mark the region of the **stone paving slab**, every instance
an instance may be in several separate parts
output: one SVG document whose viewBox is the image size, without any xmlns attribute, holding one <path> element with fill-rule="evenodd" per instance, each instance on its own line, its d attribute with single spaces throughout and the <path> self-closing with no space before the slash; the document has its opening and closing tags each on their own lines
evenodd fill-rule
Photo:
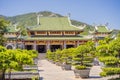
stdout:
<svg viewBox="0 0 120 80">
<path fill-rule="evenodd" d="M 46 60 L 39 60 L 38 65 L 40 67 L 38 67 L 40 75 L 41 80 L 100 80 L 99 76 L 100 78 L 99 73 L 101 70 L 99 66 L 96 66 L 92 67 L 90 74 L 90 76 L 93 78 L 83 79 L 79 78 L 75 78 L 74 72 L 72 70 L 68 71 L 62 70 L 60 66 L 56 66 L 56 65 L 51 63 Z"/>
</svg>

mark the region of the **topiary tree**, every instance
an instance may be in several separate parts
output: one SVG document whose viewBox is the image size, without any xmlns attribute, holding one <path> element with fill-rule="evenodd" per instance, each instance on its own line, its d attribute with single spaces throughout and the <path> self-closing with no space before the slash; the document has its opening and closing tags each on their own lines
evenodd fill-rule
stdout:
<svg viewBox="0 0 120 80">
<path fill-rule="evenodd" d="M 62 56 L 61 57 L 64 63 L 66 64 L 70 64 L 72 59 L 72 55 L 74 54 L 72 54 L 74 50 L 74 48 L 70 48 L 68 49 L 63 49 L 61 53 L 62 53 Z"/>
<path fill-rule="evenodd" d="M 91 40 L 90 42 L 87 42 L 86 44 L 78 46 L 75 50 L 74 53 L 74 59 L 73 60 L 78 62 L 76 68 L 77 69 L 85 69 L 86 67 L 92 65 L 89 63 L 92 63 L 95 53 L 95 49 L 94 44 Z"/>
<path fill-rule="evenodd" d="M 61 59 L 62 55 L 60 48 L 59 50 L 58 48 L 55 52 L 55 62 L 58 62 L 62 63 L 62 57 Z"/>
<path fill-rule="evenodd" d="M 117 40 L 113 40 L 105 44 L 102 44 L 97 47 L 97 54 L 99 58 L 100 61 L 104 63 L 104 65 L 105 65 L 103 69 L 102 68 L 103 72 L 99 74 L 102 76 L 107 76 L 111 75 L 120 74 L 120 70 L 119 72 L 120 68 L 120 38 L 115 39 Z"/>
<path fill-rule="evenodd" d="M 51 61 L 55 61 L 55 52 L 50 52 L 52 51 L 48 50 L 46 56 L 47 59 Z"/>
<path fill-rule="evenodd" d="M 6 39 L 3 35 L 5 31 L 6 33 L 7 27 L 9 24 L 9 22 L 2 18 L 0 18 L 0 45 L 4 45 L 4 43 L 6 40 Z"/>
</svg>

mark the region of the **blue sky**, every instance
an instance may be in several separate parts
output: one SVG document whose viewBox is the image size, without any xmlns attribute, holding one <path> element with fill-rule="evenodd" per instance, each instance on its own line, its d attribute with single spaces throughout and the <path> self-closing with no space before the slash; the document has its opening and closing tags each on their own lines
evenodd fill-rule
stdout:
<svg viewBox="0 0 120 80">
<path fill-rule="evenodd" d="M 94 24 L 98 24 L 96 25 L 102 24 L 109 23 L 108 27 L 112 29 L 120 29 L 120 0 L 0 0 L 0 14 L 2 15 L 9 16 L 13 16 L 26 13 L 33 12 L 46 11 L 50 11 L 64 15 L 67 15 L 67 13 L 71 13 L 71 19 L 74 19 L 83 22 L 93 25 Z"/>
</svg>

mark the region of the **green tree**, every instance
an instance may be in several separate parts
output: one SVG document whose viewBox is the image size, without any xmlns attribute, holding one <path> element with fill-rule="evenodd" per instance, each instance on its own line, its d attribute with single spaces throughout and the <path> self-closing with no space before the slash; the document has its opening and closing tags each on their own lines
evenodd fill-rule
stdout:
<svg viewBox="0 0 120 80">
<path fill-rule="evenodd" d="M 2 18 L 0 18 L 0 45 L 4 45 L 4 42 L 6 41 L 6 37 L 5 39 L 3 35 L 4 33 L 5 32 L 6 32 L 7 27 L 9 23 L 9 22 Z"/>
<path fill-rule="evenodd" d="M 22 50 L 18 49 L 20 50 L 15 49 L 17 50 L 7 50 L 3 47 L 0 46 L 0 61 L 1 65 L 0 63 L 0 68 L 2 71 L 2 80 L 5 80 L 5 74 L 6 70 L 9 70 L 9 72 L 11 75 L 11 71 L 12 69 L 19 70 L 23 70 L 23 65 L 29 65 L 33 64 L 33 57 L 34 59 L 37 55 L 37 52 L 33 51 Z M 9 80 L 10 78 L 10 77 L 9 75 Z"/>
<path fill-rule="evenodd" d="M 26 36 L 27 35 L 27 31 L 24 25 L 19 25 L 16 27 L 20 28 L 19 34 L 23 35 L 21 36 Z"/>
<path fill-rule="evenodd" d="M 9 57 L 5 56 L 8 54 L 5 53 L 6 49 L 4 47 L 0 46 L 0 66 L 1 74 L 2 78 L 1 76 L 2 80 L 6 79 L 4 77 L 7 66 L 6 62 L 7 63 L 8 62 L 7 59 Z"/>
</svg>

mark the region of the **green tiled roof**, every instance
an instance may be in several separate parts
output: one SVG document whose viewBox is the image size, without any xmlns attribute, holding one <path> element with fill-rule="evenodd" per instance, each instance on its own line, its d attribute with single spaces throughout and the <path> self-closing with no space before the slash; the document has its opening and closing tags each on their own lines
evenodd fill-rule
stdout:
<svg viewBox="0 0 120 80">
<path fill-rule="evenodd" d="M 70 21 L 69 21 L 68 17 L 40 17 L 40 25 L 32 26 L 34 27 L 29 29 L 32 30 L 48 30 L 52 31 L 61 30 L 67 30 L 65 31 L 70 30 L 81 30 L 75 26 L 71 25 Z"/>
<path fill-rule="evenodd" d="M 79 37 L 29 37 L 23 38 L 26 40 L 87 40 L 92 38 L 88 38 L 77 36 Z"/>
<path fill-rule="evenodd" d="M 110 32 L 110 30 L 109 30 L 104 26 L 98 26 L 97 29 L 98 27 L 97 32 Z"/>
</svg>

